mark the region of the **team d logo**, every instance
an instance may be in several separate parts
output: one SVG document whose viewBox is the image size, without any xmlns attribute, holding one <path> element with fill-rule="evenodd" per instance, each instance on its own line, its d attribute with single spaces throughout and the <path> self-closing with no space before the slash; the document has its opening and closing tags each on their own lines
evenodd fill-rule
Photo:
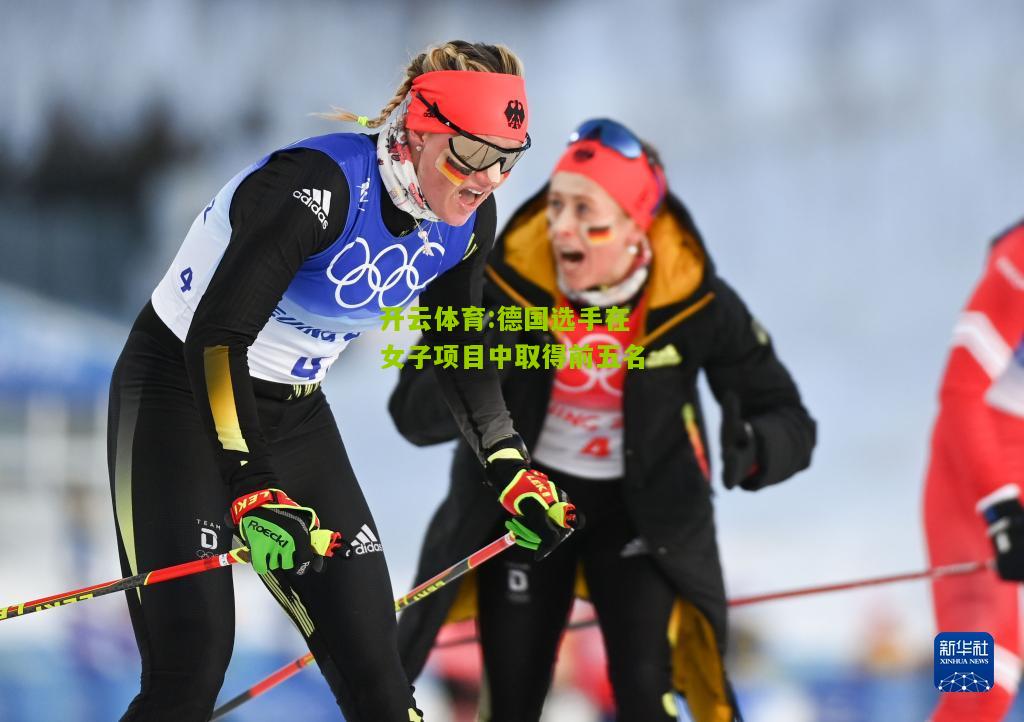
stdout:
<svg viewBox="0 0 1024 722">
<path fill-rule="evenodd" d="M 943 632 L 936 636 L 934 642 L 934 684 L 940 692 L 988 692 L 994 684 L 994 645 L 992 635 L 982 632 Z"/>
</svg>

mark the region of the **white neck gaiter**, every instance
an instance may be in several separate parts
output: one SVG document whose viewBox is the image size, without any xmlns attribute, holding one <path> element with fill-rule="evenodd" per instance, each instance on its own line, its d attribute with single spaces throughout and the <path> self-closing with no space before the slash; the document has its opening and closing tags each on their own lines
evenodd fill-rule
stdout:
<svg viewBox="0 0 1024 722">
<path fill-rule="evenodd" d="M 433 222 L 440 222 L 440 218 L 429 209 L 420 189 L 405 128 L 405 119 L 411 99 L 408 95 L 381 129 L 377 143 L 378 168 L 383 183 L 389 194 L 391 200 L 398 209 L 407 213 L 417 219 Z"/>
</svg>

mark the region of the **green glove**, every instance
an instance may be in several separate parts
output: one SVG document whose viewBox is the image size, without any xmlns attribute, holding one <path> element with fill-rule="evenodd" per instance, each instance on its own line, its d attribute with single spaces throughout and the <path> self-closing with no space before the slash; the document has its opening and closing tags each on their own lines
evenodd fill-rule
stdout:
<svg viewBox="0 0 1024 722">
<path fill-rule="evenodd" d="M 560 502 L 545 508 L 532 497 L 523 500 L 519 506 L 520 514 L 505 521 L 505 527 L 512 532 L 518 545 L 536 552 L 535 557 L 539 560 L 544 558 L 571 535 L 574 530 L 580 526 L 578 516 L 573 504 L 569 503 L 567 494 L 563 491 L 557 491 Z"/>
<path fill-rule="evenodd" d="M 510 436 L 500 440 L 485 451 L 485 471 L 490 484 L 500 491 L 499 502 L 513 517 L 505 522 L 505 527 L 514 533 L 518 545 L 535 551 L 537 560 L 546 557 L 579 526 L 582 519 L 564 491 L 559 490 L 545 474 L 530 468 L 524 445 L 518 436 Z"/>
<path fill-rule="evenodd" d="M 332 556 L 340 544 L 340 533 L 320 529 L 319 518 L 311 508 L 300 506 L 279 489 L 265 489 L 238 497 L 231 505 L 231 519 L 238 529 L 239 535 L 250 550 L 251 565 L 257 573 L 264 574 L 274 570 L 295 570 L 294 574 L 301 575 L 311 566 L 315 572 L 321 570 L 324 557 Z"/>
</svg>

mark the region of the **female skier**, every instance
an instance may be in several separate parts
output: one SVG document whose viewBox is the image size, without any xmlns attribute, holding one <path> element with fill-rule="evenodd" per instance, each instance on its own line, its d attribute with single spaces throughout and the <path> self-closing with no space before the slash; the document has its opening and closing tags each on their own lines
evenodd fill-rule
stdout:
<svg viewBox="0 0 1024 722">
<path fill-rule="evenodd" d="M 493 243 L 496 215 L 492 194 L 529 146 L 527 104 L 520 60 L 505 47 L 454 41 L 428 50 L 409 63 L 403 84 L 376 118 L 357 118 L 380 135 L 340 133 L 310 138 L 270 153 L 232 178 L 197 216 L 173 262 L 134 324 L 113 375 L 109 418 L 109 465 L 121 563 L 126 575 L 228 550 L 233 530 L 250 547 L 253 568 L 302 633 L 349 722 L 407 722 L 421 719 L 397 654 L 391 586 L 379 536 L 319 383 L 348 342 L 380 323 L 383 308 L 407 305 L 418 294 L 430 305 L 478 305 L 484 262 Z M 231 573 L 215 572 L 127 594 L 142 663 L 141 687 L 123 720 L 208 720 L 232 651 L 234 619 Z M 465 440 L 488 465 L 487 481 L 513 499 L 524 482 L 547 483 L 547 500 L 535 495 L 522 503 L 523 525 L 552 546 L 569 531 L 573 509 L 550 483 L 529 471 L 495 375 L 451 369 L 437 374 Z M 339 544 L 351 559 L 322 564 Z M 444 343 L 470 343 L 475 334 L 448 334 Z M 344 531 L 346 542 L 318 528 Z M 358 120 L 343 111 L 339 120 Z"/>
</svg>

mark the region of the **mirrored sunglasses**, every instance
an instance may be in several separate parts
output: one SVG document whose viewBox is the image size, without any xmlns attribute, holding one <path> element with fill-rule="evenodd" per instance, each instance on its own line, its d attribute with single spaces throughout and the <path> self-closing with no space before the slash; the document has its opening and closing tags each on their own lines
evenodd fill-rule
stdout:
<svg viewBox="0 0 1024 722">
<path fill-rule="evenodd" d="M 644 154 L 643 146 L 639 138 L 626 127 L 615 121 L 608 119 L 593 119 L 583 123 L 570 135 L 569 144 L 584 140 L 597 140 L 604 146 L 615 151 L 624 157 L 631 159 L 638 158 Z"/>
<path fill-rule="evenodd" d="M 449 138 L 449 148 L 454 158 L 469 170 L 474 172 L 486 170 L 497 163 L 502 173 L 509 173 L 523 154 L 531 145 L 531 138 L 527 132 L 524 145 L 514 149 L 504 148 L 462 129 L 442 114 L 436 103 L 430 103 L 418 92 L 417 97 L 437 120 L 457 133 Z"/>
</svg>

